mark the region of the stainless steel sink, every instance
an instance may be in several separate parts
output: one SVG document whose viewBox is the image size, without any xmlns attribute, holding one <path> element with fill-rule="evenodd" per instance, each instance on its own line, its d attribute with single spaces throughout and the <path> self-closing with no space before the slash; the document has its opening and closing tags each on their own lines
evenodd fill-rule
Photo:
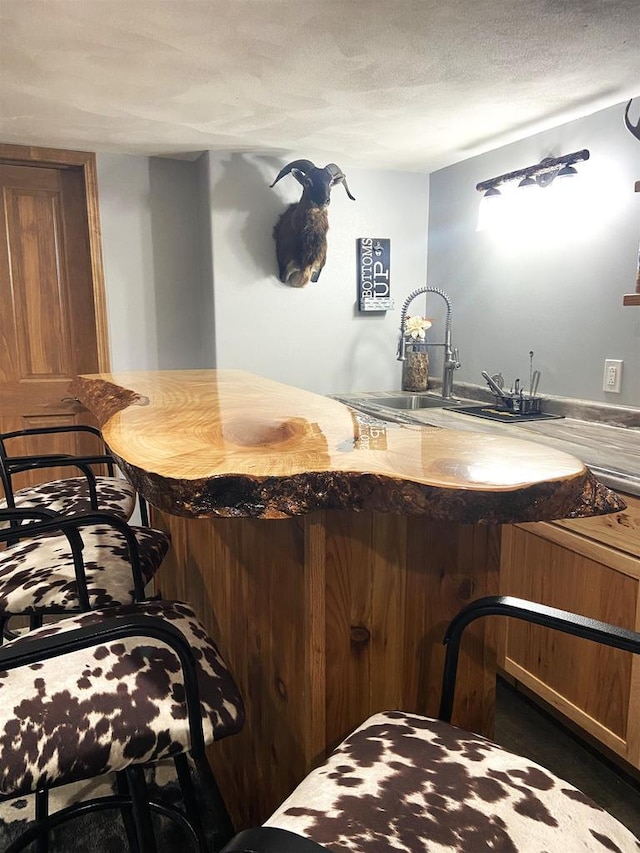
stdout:
<svg viewBox="0 0 640 853">
<path fill-rule="evenodd" d="M 388 397 L 373 397 L 366 401 L 367 403 L 400 410 L 416 410 L 432 408 L 454 407 L 461 404 L 455 400 L 446 400 L 440 397 L 430 397 L 418 395 L 402 396 L 401 395 Z"/>
</svg>

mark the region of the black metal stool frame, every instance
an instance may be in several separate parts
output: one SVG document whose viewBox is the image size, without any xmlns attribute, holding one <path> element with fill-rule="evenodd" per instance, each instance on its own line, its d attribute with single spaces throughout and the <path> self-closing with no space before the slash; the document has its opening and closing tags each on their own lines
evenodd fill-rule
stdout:
<svg viewBox="0 0 640 853">
<path fill-rule="evenodd" d="M 450 622 L 443 641 L 446 647 L 440 708 L 438 718 L 450 724 L 454 699 L 457 668 L 461 638 L 466 627 L 475 620 L 486 616 L 501 615 L 535 624 L 634 653 L 640 655 L 640 633 L 559 609 L 511 596 L 488 596 L 477 600 L 464 607 Z M 220 853 L 323 853 L 327 848 L 310 839 L 277 827 L 256 827 L 239 833 Z"/>
<path fill-rule="evenodd" d="M 182 670 L 191 742 L 190 754 L 198 768 L 208 768 L 209 782 L 214 779 L 206 759 L 203 727 L 195 660 L 188 642 L 179 630 L 161 618 L 143 614 L 133 614 L 107 619 L 98 624 L 74 629 L 48 637 L 25 638 L 12 646 L 0 648 L 0 670 L 6 671 L 50 659 L 64 654 L 130 637 L 148 637 L 166 643 L 178 656 Z M 45 814 L 11 844 L 4 853 L 16 853 L 34 841 L 38 841 L 40 849 L 46 849 L 46 837 L 48 830 L 81 814 L 117 807 L 122 810 L 131 849 L 135 853 L 158 853 L 150 817 L 150 810 L 154 810 L 179 823 L 197 845 L 198 853 L 206 853 L 207 847 L 191 789 L 183 793 L 187 815 L 174 807 L 149 800 L 141 765 L 132 765 L 119 772 L 119 793 L 110 797 L 104 797 L 71 806 L 51 816 Z M 222 829 L 223 833 L 232 834 L 231 824 L 216 785 L 213 789 L 216 809 L 223 808 L 222 818 L 228 822 Z M 133 818 L 132 823 L 125 818 L 128 812 Z M 14 797 L 0 797 L 3 801 Z M 185 778 L 180 778 L 181 786 Z"/>
<path fill-rule="evenodd" d="M 77 586 L 79 604 L 77 608 L 51 606 L 38 608 L 37 613 L 7 613 L 0 615 L 0 644 L 5 634 L 7 622 L 14 616 L 25 615 L 29 617 L 31 630 L 41 626 L 43 616 L 50 614 L 70 614 L 91 610 L 82 553 L 84 546 L 80 530 L 84 527 L 97 524 L 110 526 L 119 531 L 125 541 L 131 566 L 134 589 L 134 601 L 142 601 L 147 600 L 136 538 L 128 523 L 110 513 L 104 512 L 94 512 L 76 516 L 64 516 L 47 509 L 0 509 L 0 521 L 7 520 L 11 523 L 19 523 L 21 526 L 0 529 L 0 543 L 14 544 L 22 538 L 59 533 L 67 537 L 72 555 Z M 28 520 L 30 524 L 20 524 Z"/>
<path fill-rule="evenodd" d="M 87 425 L 66 425 L 64 426 L 31 428 L 0 434 L 0 476 L 5 492 L 8 508 L 14 508 L 15 504 L 11 478 L 16 474 L 31 470 L 55 467 L 76 467 L 87 479 L 91 510 L 100 510 L 96 487 L 96 475 L 90 466 L 98 464 L 106 464 L 109 476 L 115 477 L 115 461 L 98 428 Z M 68 454 L 51 454 L 20 456 L 12 457 L 8 455 L 5 442 L 12 439 L 36 435 L 57 434 L 71 432 L 85 432 L 98 438 L 105 449 L 105 453 L 82 456 L 75 456 Z M 148 510 L 145 499 L 138 495 L 141 519 L 144 526 L 149 526 Z"/>
</svg>

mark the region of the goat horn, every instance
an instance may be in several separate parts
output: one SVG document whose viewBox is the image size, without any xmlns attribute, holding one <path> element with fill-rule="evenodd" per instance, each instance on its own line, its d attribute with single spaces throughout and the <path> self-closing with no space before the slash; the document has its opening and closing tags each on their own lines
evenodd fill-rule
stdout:
<svg viewBox="0 0 640 853">
<path fill-rule="evenodd" d="M 294 168 L 306 174 L 316 167 L 312 161 L 304 159 L 300 159 L 291 162 L 282 168 L 278 175 L 270 187 L 272 187 L 283 177 L 290 173 Z"/>
<path fill-rule="evenodd" d="M 346 180 L 346 177 L 340 168 L 335 163 L 330 163 L 325 166 L 325 171 L 328 171 L 331 175 L 334 183 L 340 182 L 343 183 L 346 193 L 351 200 L 356 200 L 349 190 Z"/>
<path fill-rule="evenodd" d="M 631 99 L 628 103 L 626 107 L 624 118 L 625 124 L 627 128 L 632 134 L 635 137 L 640 141 L 640 118 L 637 125 L 633 125 L 629 118 L 629 112 L 633 99 Z"/>
</svg>

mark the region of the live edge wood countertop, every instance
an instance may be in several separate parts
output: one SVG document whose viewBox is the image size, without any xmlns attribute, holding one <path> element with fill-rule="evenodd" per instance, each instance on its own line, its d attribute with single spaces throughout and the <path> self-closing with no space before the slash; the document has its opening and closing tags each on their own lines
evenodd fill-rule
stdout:
<svg viewBox="0 0 640 853">
<path fill-rule="evenodd" d="M 239 371 L 190 371 L 82 375 L 74 382 L 73 393 L 98 418 L 105 440 L 129 479 L 152 504 L 152 524 L 171 533 L 172 547 L 155 580 L 162 595 L 190 602 L 221 649 L 244 698 L 246 715 L 243 733 L 214 744 L 207 751 L 237 829 L 262 823 L 312 767 L 370 714 L 393 707 L 434 716 L 438 710 L 443 656 L 442 638 L 448 622 L 469 600 L 499 591 L 501 524 L 615 512 L 625 504 L 571 455 L 533 442 L 475 432 L 375 421 L 341 403 Z M 496 621 L 487 620 L 469 627 L 461 652 L 453 723 L 490 736 L 493 728 L 496 652 Z"/>
<path fill-rule="evenodd" d="M 224 517 L 285 518 L 325 509 L 388 512 L 403 515 L 425 515 L 438 520 L 505 523 L 585 516 L 622 510 L 625 504 L 615 493 L 597 481 L 583 463 L 569 454 L 523 440 L 471 432 L 404 424 L 371 426 L 363 416 L 337 401 L 238 370 L 182 370 L 174 371 L 110 373 L 79 376 L 71 391 L 98 418 L 105 440 L 133 484 L 157 508 L 183 517 Z"/>
</svg>

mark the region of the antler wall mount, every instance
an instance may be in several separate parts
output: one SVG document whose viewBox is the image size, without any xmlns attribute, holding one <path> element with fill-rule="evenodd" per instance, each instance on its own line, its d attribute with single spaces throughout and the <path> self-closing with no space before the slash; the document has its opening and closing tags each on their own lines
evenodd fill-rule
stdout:
<svg viewBox="0 0 640 853">
<path fill-rule="evenodd" d="M 633 100 L 632 98 L 628 103 L 625 110 L 624 119 L 625 124 L 630 133 L 637 139 L 640 141 L 640 117 L 637 124 L 635 125 L 632 124 L 629 117 L 629 113 Z"/>
</svg>

